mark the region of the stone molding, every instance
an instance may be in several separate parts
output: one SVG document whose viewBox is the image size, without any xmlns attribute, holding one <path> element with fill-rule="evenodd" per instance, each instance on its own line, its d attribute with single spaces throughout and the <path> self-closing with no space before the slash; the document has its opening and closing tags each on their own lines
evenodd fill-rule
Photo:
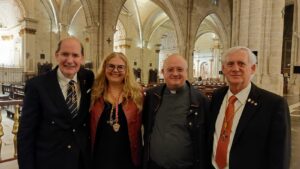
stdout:
<svg viewBox="0 0 300 169">
<path fill-rule="evenodd" d="M 22 36 L 25 34 L 31 34 L 35 35 L 36 33 L 36 29 L 30 28 L 24 28 L 19 31 L 19 35 Z"/>
</svg>

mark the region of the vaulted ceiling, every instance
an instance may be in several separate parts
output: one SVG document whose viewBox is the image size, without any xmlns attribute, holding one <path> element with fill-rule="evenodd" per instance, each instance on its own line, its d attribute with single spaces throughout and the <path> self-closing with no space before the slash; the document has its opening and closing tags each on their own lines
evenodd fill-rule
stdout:
<svg viewBox="0 0 300 169">
<path fill-rule="evenodd" d="M 22 15 L 17 2 L 13 0 L 0 0 L 0 29 L 8 29 L 13 27 L 19 24 L 19 21 L 22 17 Z"/>
</svg>

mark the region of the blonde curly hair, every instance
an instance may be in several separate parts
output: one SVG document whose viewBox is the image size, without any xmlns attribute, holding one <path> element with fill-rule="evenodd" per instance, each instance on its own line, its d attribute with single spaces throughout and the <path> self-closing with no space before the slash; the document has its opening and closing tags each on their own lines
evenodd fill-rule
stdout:
<svg viewBox="0 0 300 169">
<path fill-rule="evenodd" d="M 105 74 L 106 66 L 109 60 L 113 58 L 117 57 L 123 60 L 125 64 L 125 74 L 123 90 L 123 97 L 125 101 L 131 98 L 136 105 L 140 112 L 142 109 L 142 103 L 143 105 L 142 96 L 142 89 L 141 87 L 135 80 L 132 68 L 128 62 L 127 58 L 123 53 L 119 52 L 114 52 L 110 54 L 103 60 L 103 61 L 100 67 L 97 72 L 93 86 L 91 96 L 91 105 L 93 106 L 96 100 L 103 96 L 107 93 L 108 87 L 108 81 Z"/>
</svg>

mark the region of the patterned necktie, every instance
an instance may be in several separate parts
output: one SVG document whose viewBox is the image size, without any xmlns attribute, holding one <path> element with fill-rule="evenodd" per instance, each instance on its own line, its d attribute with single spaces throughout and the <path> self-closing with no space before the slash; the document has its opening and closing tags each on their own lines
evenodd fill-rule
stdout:
<svg viewBox="0 0 300 169">
<path fill-rule="evenodd" d="M 77 104 L 77 97 L 75 87 L 75 81 L 71 80 L 70 80 L 68 84 L 67 95 L 66 100 L 67 106 L 71 114 L 72 118 L 76 117 L 78 113 Z"/>
<path fill-rule="evenodd" d="M 228 146 L 230 138 L 231 129 L 234 115 L 234 104 L 237 99 L 233 94 L 229 99 L 229 102 L 227 107 L 226 110 L 220 135 L 218 142 L 216 153 L 216 157 L 215 157 L 217 165 L 218 165 L 219 169 L 223 169 L 226 167 L 227 163 L 227 154 Z"/>
</svg>

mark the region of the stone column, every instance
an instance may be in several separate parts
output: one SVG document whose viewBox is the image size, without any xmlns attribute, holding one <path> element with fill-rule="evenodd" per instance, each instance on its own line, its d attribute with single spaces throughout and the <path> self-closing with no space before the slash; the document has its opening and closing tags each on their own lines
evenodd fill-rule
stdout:
<svg viewBox="0 0 300 169">
<path fill-rule="evenodd" d="M 219 77 L 220 63 L 220 58 L 219 60 L 220 54 L 220 40 L 217 38 L 215 38 L 213 39 L 214 43 L 212 55 L 213 57 L 213 67 L 212 71 L 213 75 L 212 77 L 214 78 L 218 78 Z"/>
<path fill-rule="evenodd" d="M 261 50 L 258 53 L 258 57 L 263 57 L 263 65 L 258 63 L 259 66 L 263 66 L 263 69 L 259 83 L 260 86 L 268 90 L 283 96 L 283 76 L 281 73 L 282 50 L 283 36 L 283 20 L 284 18 L 282 14 L 282 10 L 284 9 L 285 4 L 285 0 L 269 0 L 265 2 L 266 9 L 264 14 L 265 23 L 264 32 L 266 32 L 262 40 Z"/>
<path fill-rule="evenodd" d="M 89 42 L 89 46 L 86 50 L 89 55 L 90 56 L 85 56 L 86 58 L 84 59 L 88 60 L 87 59 L 91 61 L 93 65 L 93 70 L 95 73 L 100 65 L 99 58 L 99 41 L 98 28 L 95 24 L 95 26 L 91 26 L 86 28 L 87 30 L 88 37 L 87 37 Z"/>
<path fill-rule="evenodd" d="M 59 24 L 59 34 L 60 40 L 65 38 L 69 36 L 68 29 L 69 31 L 69 25 L 68 24 L 60 23 Z"/>
<path fill-rule="evenodd" d="M 275 93 L 282 95 L 283 93 L 283 77 L 281 74 L 281 62 L 282 48 L 283 26 L 283 22 L 282 9 L 284 9 L 285 1 L 283 0 L 267 0 L 263 1 L 259 0 L 233 0 L 233 27 L 232 44 L 235 46 L 239 45 L 248 47 L 252 50 L 258 51 L 258 65 L 255 77 L 252 81 L 259 86 Z"/>
<path fill-rule="evenodd" d="M 37 64 L 36 66 L 37 57 L 38 57 L 36 53 L 36 42 L 35 44 L 36 38 L 36 32 L 37 20 L 30 18 L 24 18 L 24 19 L 20 21 L 21 24 L 21 28 L 19 34 L 22 40 L 22 58 L 24 58 L 23 62 L 24 68 L 24 72 L 36 72 L 36 70 Z"/>
<path fill-rule="evenodd" d="M 294 66 L 300 66 L 300 20 L 299 22 L 300 14 L 300 9 L 299 7 L 300 1 L 298 0 L 299 3 L 295 3 L 298 4 L 298 10 L 297 7 L 296 9 L 297 5 L 294 5 L 295 9 L 294 10 L 294 24 L 293 28 L 292 47 L 291 65 Z M 291 75 L 289 83 L 289 91 L 290 91 L 294 92 L 290 94 L 300 94 L 300 74 L 294 74 L 293 71 L 293 67 L 291 67 Z"/>
<path fill-rule="evenodd" d="M 233 4 L 232 15 L 233 19 L 232 20 L 232 32 L 231 45 L 234 46 L 238 45 L 239 43 L 239 33 L 240 21 L 239 17 L 241 12 L 240 9 L 240 2 L 241 4 L 240 0 L 233 0 Z"/>
<path fill-rule="evenodd" d="M 141 81 L 142 83 L 146 83 L 147 82 L 148 84 L 148 76 L 147 76 L 149 72 L 149 58 L 144 58 L 145 56 L 144 42 L 141 43 L 143 43 L 139 49 L 140 51 L 139 58 L 142 71 L 141 74 Z"/>
</svg>

